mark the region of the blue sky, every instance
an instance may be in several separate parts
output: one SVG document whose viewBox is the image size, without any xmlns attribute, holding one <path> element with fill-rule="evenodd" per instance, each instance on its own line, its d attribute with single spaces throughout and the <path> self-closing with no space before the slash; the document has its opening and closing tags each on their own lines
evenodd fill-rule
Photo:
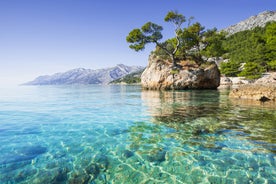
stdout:
<svg viewBox="0 0 276 184">
<path fill-rule="evenodd" d="M 137 65 L 146 66 L 149 53 L 153 49 L 153 45 L 149 46 L 143 52 L 135 52 L 129 49 L 125 39 L 128 33 L 134 28 L 139 27 L 148 21 L 156 22 L 164 27 L 164 37 L 168 38 L 172 36 L 172 25 L 164 22 L 163 19 L 167 12 L 171 10 L 176 10 L 187 17 L 194 16 L 196 21 L 198 21 L 207 28 L 217 27 L 218 29 L 222 29 L 263 11 L 276 9 L 276 0 L 166 0 L 141 0 L 137 1 L 131 0 L 0 0 L 0 84 L 19 84 L 31 80 L 39 75 L 51 74 L 79 67 L 94 69 L 113 66 L 120 63 L 128 65 Z"/>
</svg>

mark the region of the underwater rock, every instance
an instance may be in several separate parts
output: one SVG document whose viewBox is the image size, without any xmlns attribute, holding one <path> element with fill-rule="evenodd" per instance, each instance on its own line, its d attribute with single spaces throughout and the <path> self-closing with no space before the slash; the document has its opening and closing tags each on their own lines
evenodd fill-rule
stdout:
<svg viewBox="0 0 276 184">
<path fill-rule="evenodd" d="M 122 154 L 123 157 L 128 158 L 133 156 L 135 154 L 131 151 L 129 150 L 124 150 Z"/>
<path fill-rule="evenodd" d="M 112 130 L 109 134 L 111 136 L 115 136 L 126 133 L 129 131 L 126 129 L 116 129 Z"/>
<path fill-rule="evenodd" d="M 99 169 L 104 171 L 108 168 L 109 162 L 108 157 L 104 155 L 100 154 L 99 154 L 95 157 L 94 162 L 98 165 Z"/>
<path fill-rule="evenodd" d="M 208 129 L 197 129 L 194 134 L 194 135 L 198 135 L 197 136 L 210 133 L 210 130 Z"/>
<path fill-rule="evenodd" d="M 100 170 L 98 166 L 99 165 L 97 165 L 93 163 L 89 165 L 85 168 L 86 173 L 90 175 L 93 175 L 93 178 L 96 178 L 100 172 Z"/>
<path fill-rule="evenodd" d="M 32 146 L 28 147 L 25 147 L 20 150 L 21 154 L 28 156 L 33 156 L 35 157 L 46 152 L 47 150 L 47 148 L 46 147 L 38 146 Z"/>
<path fill-rule="evenodd" d="M 90 176 L 87 174 L 74 173 L 72 177 L 70 178 L 69 179 L 68 184 L 88 184 L 89 180 L 90 180 Z"/>
<path fill-rule="evenodd" d="M 166 155 L 167 151 L 163 150 L 157 150 L 159 151 L 154 151 L 154 152 L 147 156 L 148 161 L 153 162 L 159 163 L 165 161 L 166 159 Z"/>
<path fill-rule="evenodd" d="M 40 155 L 46 152 L 47 150 L 47 148 L 46 147 L 38 146 L 28 146 L 30 147 L 26 147 L 20 148 L 13 153 L 10 154 L 9 157 L 2 161 L 0 161 L 0 164 L 6 164 L 29 161 L 33 159 L 39 155 Z"/>
<path fill-rule="evenodd" d="M 66 168 L 59 168 L 56 175 L 53 180 L 53 183 L 58 183 L 63 182 L 67 180 L 67 173 L 70 171 Z"/>
</svg>

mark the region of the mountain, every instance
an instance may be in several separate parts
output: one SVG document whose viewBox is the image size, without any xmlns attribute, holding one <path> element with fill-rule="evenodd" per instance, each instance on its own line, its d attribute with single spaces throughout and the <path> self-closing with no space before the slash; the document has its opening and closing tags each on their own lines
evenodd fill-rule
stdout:
<svg viewBox="0 0 276 184">
<path fill-rule="evenodd" d="M 145 69 L 145 68 L 142 69 L 132 73 L 128 74 L 125 76 L 121 78 L 119 78 L 110 82 L 110 84 L 123 84 L 121 83 L 130 84 L 137 84 L 141 82 L 141 76 L 142 74 Z"/>
<path fill-rule="evenodd" d="M 126 75 L 140 70 L 144 68 L 145 67 L 137 66 L 128 66 L 121 64 L 119 64 L 114 67 L 95 70 L 80 68 L 75 69 L 62 73 L 57 73 L 52 75 L 40 76 L 35 79 L 32 81 L 25 83 L 25 85 L 54 85 L 75 84 L 107 84 L 112 81 L 122 77 Z"/>
<path fill-rule="evenodd" d="M 227 28 L 223 29 L 223 31 L 224 31 L 231 35 L 238 32 L 246 30 L 248 30 L 252 29 L 256 27 L 263 27 L 265 26 L 267 22 L 274 21 L 276 21 L 276 11 L 265 11 L 258 14 L 259 15 L 252 16 L 247 19 L 240 22 Z"/>
</svg>

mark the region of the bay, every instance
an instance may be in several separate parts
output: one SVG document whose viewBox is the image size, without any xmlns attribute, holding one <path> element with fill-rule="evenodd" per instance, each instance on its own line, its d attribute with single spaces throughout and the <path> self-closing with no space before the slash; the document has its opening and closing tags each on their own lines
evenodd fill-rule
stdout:
<svg viewBox="0 0 276 184">
<path fill-rule="evenodd" d="M 81 86 L 22 86 L 11 88 L 0 87 L 0 183 L 121 183 L 274 183 L 276 179 L 276 112 L 275 104 L 232 100 L 228 98 L 229 89 L 215 90 L 157 91 L 143 91 L 140 86 L 114 85 L 109 86 L 91 85 Z"/>
</svg>

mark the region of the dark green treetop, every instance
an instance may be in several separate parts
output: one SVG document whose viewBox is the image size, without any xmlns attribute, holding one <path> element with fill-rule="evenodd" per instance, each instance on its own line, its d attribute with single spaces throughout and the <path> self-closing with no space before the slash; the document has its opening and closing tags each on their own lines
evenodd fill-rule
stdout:
<svg viewBox="0 0 276 184">
<path fill-rule="evenodd" d="M 129 44 L 130 42 L 130 48 L 136 51 L 144 50 L 146 44 L 150 43 L 154 43 L 156 46 L 155 54 L 163 58 L 170 59 L 172 62 L 173 68 L 178 66 L 176 61 L 189 58 L 193 60 L 198 64 L 202 64 L 203 60 L 201 54 L 201 50 L 205 49 L 209 56 L 213 57 L 218 55 L 222 52 L 221 45 L 222 42 L 218 39 L 223 37 L 223 35 L 215 32 L 207 31 L 205 35 L 204 27 L 198 22 L 191 24 L 191 21 L 195 18 L 191 17 L 187 19 L 181 14 L 176 11 L 171 11 L 167 13 L 163 21 L 172 23 L 175 27 L 174 31 L 175 35 L 174 37 L 161 42 L 163 37 L 161 32 L 163 28 L 155 23 L 149 22 L 144 25 L 140 28 L 134 29 L 130 32 L 126 39 Z M 183 28 L 182 25 L 188 20 L 188 25 Z M 217 37 L 213 39 L 209 37 Z"/>
<path fill-rule="evenodd" d="M 175 11 L 171 11 L 165 16 L 164 20 L 167 22 L 172 22 L 175 26 L 175 37 L 173 41 L 169 41 L 161 42 L 160 41 L 163 37 L 161 33 L 162 29 L 163 30 L 162 26 L 157 25 L 157 24 L 150 22 L 145 23 L 140 29 L 133 29 L 129 34 L 126 39 L 128 43 L 131 43 L 130 48 L 135 50 L 136 51 L 142 50 L 144 49 L 146 44 L 151 43 L 155 43 L 157 47 L 161 48 L 163 50 L 165 54 L 169 56 L 172 61 L 172 63 L 173 67 L 177 66 L 176 61 L 176 54 L 179 48 L 180 44 L 180 40 L 179 36 L 182 24 L 186 21 L 185 17 Z"/>
</svg>

